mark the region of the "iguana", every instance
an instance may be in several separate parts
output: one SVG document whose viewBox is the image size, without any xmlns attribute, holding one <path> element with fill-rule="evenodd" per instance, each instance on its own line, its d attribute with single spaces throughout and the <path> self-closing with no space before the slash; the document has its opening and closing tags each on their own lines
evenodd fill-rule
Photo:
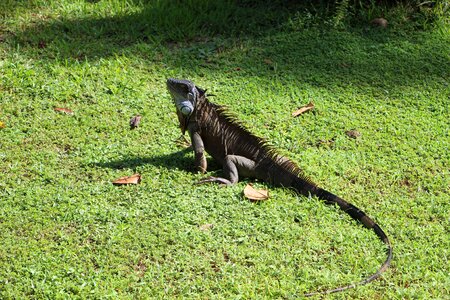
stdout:
<svg viewBox="0 0 450 300">
<path fill-rule="evenodd" d="M 205 155 L 205 151 L 223 166 L 224 177 L 210 177 L 200 182 L 215 182 L 227 185 L 231 185 L 237 183 L 240 177 L 257 178 L 275 186 L 290 188 L 305 196 L 315 196 L 329 204 L 336 204 L 345 212 L 368 228 L 373 230 L 378 237 L 386 244 L 387 258 L 376 273 L 359 282 L 329 290 L 306 294 L 308 296 L 338 292 L 371 282 L 379 277 L 388 268 L 392 258 L 393 250 L 387 235 L 374 221 L 358 208 L 335 195 L 319 187 L 303 174 L 300 168 L 292 161 L 279 154 L 263 139 L 252 134 L 233 117 L 227 111 L 224 107 L 209 102 L 206 96 L 206 90 L 195 85 L 192 81 L 181 79 L 167 79 L 167 87 L 174 103 L 182 132 L 188 131 L 195 156 L 195 167 L 203 174 L 207 169 L 207 161 Z"/>
</svg>

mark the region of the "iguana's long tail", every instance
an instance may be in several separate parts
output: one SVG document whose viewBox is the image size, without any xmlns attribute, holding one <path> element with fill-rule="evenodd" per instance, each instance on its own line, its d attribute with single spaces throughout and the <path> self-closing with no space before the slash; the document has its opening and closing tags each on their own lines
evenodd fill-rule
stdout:
<svg viewBox="0 0 450 300">
<path fill-rule="evenodd" d="M 323 294 L 329 294 L 342 291 L 353 288 L 357 286 L 364 285 L 380 277 L 383 272 L 389 267 L 393 254 L 393 249 L 387 236 L 378 224 L 377 224 L 361 210 L 352 204 L 325 190 L 320 188 L 317 188 L 314 194 L 320 199 L 326 201 L 327 204 L 337 204 L 340 208 L 354 219 L 362 223 L 366 227 L 373 230 L 378 237 L 385 243 L 387 247 L 386 252 L 388 256 L 377 272 L 371 275 L 359 282 L 332 289 L 305 294 L 306 297 Z"/>
</svg>

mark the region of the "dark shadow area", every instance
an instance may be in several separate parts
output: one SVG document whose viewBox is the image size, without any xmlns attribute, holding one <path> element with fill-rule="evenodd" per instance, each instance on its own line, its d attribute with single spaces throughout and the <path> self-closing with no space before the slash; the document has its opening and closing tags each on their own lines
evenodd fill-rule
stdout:
<svg viewBox="0 0 450 300">
<path fill-rule="evenodd" d="M 121 160 L 110 161 L 94 163 L 90 164 L 98 167 L 116 169 L 122 169 L 126 168 L 135 169 L 135 168 L 143 165 L 150 164 L 159 167 L 163 167 L 169 169 L 179 169 L 188 170 L 192 169 L 192 158 L 188 157 L 187 154 L 192 151 L 188 149 L 184 149 L 179 151 L 166 155 L 151 157 L 137 157 L 129 156 Z"/>
<path fill-rule="evenodd" d="M 90 15 L 81 19 L 76 17 L 71 18 L 63 17 L 56 19 L 43 17 L 31 23 L 32 25 L 17 33 L 17 42 L 23 46 L 32 45 L 45 49 L 55 43 L 58 56 L 65 58 L 98 58 L 114 54 L 129 46 L 140 43 L 161 45 L 170 47 L 179 42 L 199 42 L 219 36 L 225 38 L 243 36 L 259 36 L 283 23 L 293 12 L 306 6 L 294 1 L 211 1 L 201 0 L 176 2 L 168 0 L 166 1 L 145 1 L 141 8 L 140 1 L 134 1 L 136 8 L 140 7 L 140 11 L 132 13 L 119 13 L 113 16 L 102 17 Z M 97 1 L 86 1 L 88 5 L 95 6 Z"/>
<path fill-rule="evenodd" d="M 27 11 L 28 10 L 32 10 L 38 8 L 38 5 L 32 1 L 9 0 L 8 0 L 1 0 L 0 3 L 0 30 L 3 24 L 2 23 L 3 18 L 6 18 L 12 15 L 17 12 Z"/>
<path fill-rule="evenodd" d="M 299 1 L 204 1 L 199 0 L 185 2 L 159 1 L 145 3 L 138 12 L 121 14 L 105 17 L 97 17 L 45 19 L 15 33 L 9 39 L 12 48 L 18 45 L 24 51 L 35 57 L 37 52 L 43 61 L 59 59 L 74 62 L 86 59 L 90 61 L 113 55 L 130 55 L 144 58 L 150 63 L 156 63 L 169 68 L 181 68 L 196 71 L 203 69 L 207 72 L 231 72 L 240 69 L 232 75 L 238 77 L 251 76 L 283 78 L 286 82 L 301 82 L 309 85 L 323 87 L 353 85 L 363 88 L 385 89 L 391 91 L 405 86 L 409 87 L 429 81 L 444 82 L 450 71 L 448 44 L 428 41 L 429 36 L 418 33 L 410 35 L 390 29 L 373 28 L 366 24 L 344 31 L 323 25 L 307 12 L 305 8 L 324 1 L 312 1 L 307 6 Z M 414 46 L 408 51 L 409 45 L 420 45 L 419 50 Z M 86 5 L 96 5 L 95 1 L 88 1 Z"/>
<path fill-rule="evenodd" d="M 149 164 L 161 168 L 165 168 L 171 170 L 184 170 L 188 172 L 194 172 L 196 171 L 193 166 L 193 157 L 187 155 L 193 151 L 189 148 L 188 148 L 165 155 L 150 157 L 137 157 L 129 156 L 123 159 L 119 160 L 110 161 L 93 163 L 89 164 L 97 167 L 115 169 L 136 169 L 137 167 Z M 211 159 L 208 159 L 208 166 L 209 170 L 216 170 L 221 168 L 216 162 Z"/>
</svg>

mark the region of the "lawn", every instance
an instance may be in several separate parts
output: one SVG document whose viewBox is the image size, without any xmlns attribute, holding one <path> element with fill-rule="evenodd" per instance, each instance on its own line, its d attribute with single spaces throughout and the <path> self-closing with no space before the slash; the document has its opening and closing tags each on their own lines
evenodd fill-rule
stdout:
<svg viewBox="0 0 450 300">
<path fill-rule="evenodd" d="M 361 208 L 385 230 L 395 248 L 392 264 L 382 278 L 365 286 L 324 297 L 328 299 L 442 299 L 449 295 L 450 203 L 450 113 L 450 36 L 448 27 L 414 26 L 412 19 L 390 14 L 388 28 L 371 27 L 367 18 L 338 27 L 293 3 L 245 1 L 211 1 L 191 0 L 174 6 L 168 1 L 5 0 L 0 7 L 0 299 L 120 298 L 125 299 L 170 298 L 214 299 L 248 299 L 297 298 L 306 293 L 356 282 L 375 272 L 385 258 L 385 248 L 372 231 L 366 230 L 337 208 L 247 178 L 233 187 L 194 184 L 205 176 L 193 172 L 193 153 L 176 142 L 180 136 L 174 107 L 164 84 L 167 77 L 188 78 L 213 95 L 209 100 L 227 106 L 253 133 L 265 138 L 283 154 L 295 161 L 314 182 Z M 270 200 L 252 204 L 241 195 L 247 183 L 270 190 Z M 139 173 L 143 179 L 138 185 L 114 186 L 113 179 Z M 294 118 L 290 113 L 313 100 L 316 109 Z M 142 116 L 140 126 L 130 131 L 129 119 L 138 114 Z M 220 166 L 211 161 L 208 175 L 221 175 Z M 346 134 L 350 129 L 361 134 L 355 139 Z M 56 112 L 54 107 L 70 109 L 72 113 Z"/>
</svg>

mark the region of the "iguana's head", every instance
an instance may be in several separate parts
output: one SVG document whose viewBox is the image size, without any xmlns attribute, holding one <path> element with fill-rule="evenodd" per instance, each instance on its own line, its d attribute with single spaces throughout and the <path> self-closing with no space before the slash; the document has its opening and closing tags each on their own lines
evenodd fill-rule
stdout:
<svg viewBox="0 0 450 300">
<path fill-rule="evenodd" d="M 192 81 L 181 79 L 175 79 L 169 78 L 167 81 L 167 87 L 177 108 L 178 112 L 179 110 L 183 116 L 188 117 L 192 114 L 195 108 L 196 102 L 200 92 L 197 88 Z"/>
</svg>

